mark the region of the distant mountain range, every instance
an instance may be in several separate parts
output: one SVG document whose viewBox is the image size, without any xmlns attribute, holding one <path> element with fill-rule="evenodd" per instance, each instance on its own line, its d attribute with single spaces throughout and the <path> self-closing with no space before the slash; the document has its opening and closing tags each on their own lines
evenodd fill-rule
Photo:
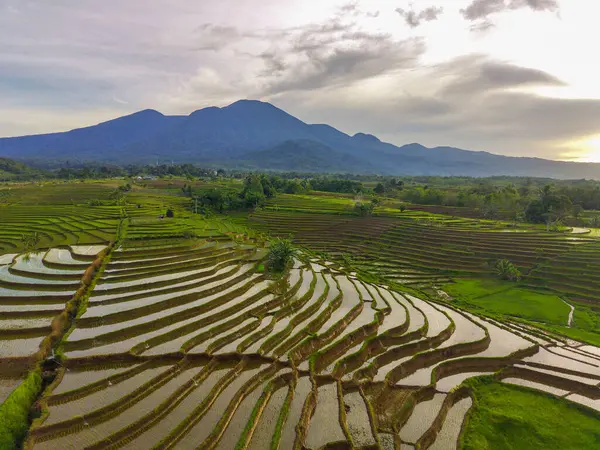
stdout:
<svg viewBox="0 0 600 450">
<path fill-rule="evenodd" d="M 67 132 L 8 138 L 0 138 L 0 156 L 29 161 L 94 161 L 121 164 L 144 164 L 160 162 L 193 163 L 231 168 L 286 171 L 348 173 L 373 173 L 393 175 L 445 175 L 486 176 L 503 175 L 563 178 L 587 178 L 600 179 L 600 164 L 551 161 L 537 158 L 517 158 L 445 147 L 428 148 L 415 143 L 399 147 L 382 141 L 373 135 L 361 133 L 350 136 L 328 125 L 305 123 L 269 103 L 250 100 L 241 100 L 223 108 L 211 107 L 196 111 L 188 116 L 166 116 L 154 110 L 146 110 L 96 125 Z"/>
</svg>

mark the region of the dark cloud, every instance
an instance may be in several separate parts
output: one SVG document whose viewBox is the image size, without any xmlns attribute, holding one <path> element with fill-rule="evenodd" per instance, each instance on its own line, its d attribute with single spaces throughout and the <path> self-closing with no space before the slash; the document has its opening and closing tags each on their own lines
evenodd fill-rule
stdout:
<svg viewBox="0 0 600 450">
<path fill-rule="evenodd" d="M 467 8 L 459 10 L 465 19 L 472 21 L 487 18 L 489 15 L 503 11 L 508 8 L 507 7 L 505 0 L 474 0 Z"/>
<path fill-rule="evenodd" d="M 525 8 L 529 8 L 535 11 L 556 11 L 560 8 L 556 0 L 473 0 L 465 9 L 459 10 L 464 18 L 471 21 L 485 19 L 491 15 L 505 11 Z"/>
<path fill-rule="evenodd" d="M 262 59 L 264 61 L 265 67 L 264 71 L 262 73 L 266 76 L 278 76 L 286 70 L 287 66 L 283 58 L 277 55 L 273 52 L 264 52 L 259 55 Z"/>
<path fill-rule="evenodd" d="M 412 9 L 408 10 L 408 11 L 401 8 L 396 8 L 395 11 L 405 20 L 406 24 L 413 28 L 418 27 L 423 22 L 428 22 L 437 20 L 443 12 L 443 7 L 430 7 L 418 12 Z"/>
<path fill-rule="evenodd" d="M 294 63 L 290 64 L 279 79 L 267 81 L 266 94 L 272 94 L 298 90 L 305 91 L 326 87 L 331 88 L 337 85 L 343 85 L 347 86 L 351 83 L 375 77 L 402 68 L 414 67 L 418 59 L 425 51 L 425 45 L 422 39 L 417 38 L 397 42 L 387 35 L 364 35 L 360 33 L 354 34 L 350 33 L 336 41 L 327 40 L 324 45 L 308 47 L 301 43 L 293 48 L 290 58 Z"/>
<path fill-rule="evenodd" d="M 554 76 L 543 71 L 490 60 L 482 55 L 471 55 L 455 59 L 449 63 L 438 66 L 437 72 L 444 76 L 447 81 L 442 94 L 455 96 L 485 94 L 492 91 L 530 86 L 564 86 L 563 82 Z"/>
<path fill-rule="evenodd" d="M 237 41 L 242 37 L 239 31 L 236 27 L 211 24 L 203 24 L 197 29 L 200 35 L 199 40 L 198 50 L 209 50 L 216 51 L 221 49 L 232 43 Z"/>
</svg>

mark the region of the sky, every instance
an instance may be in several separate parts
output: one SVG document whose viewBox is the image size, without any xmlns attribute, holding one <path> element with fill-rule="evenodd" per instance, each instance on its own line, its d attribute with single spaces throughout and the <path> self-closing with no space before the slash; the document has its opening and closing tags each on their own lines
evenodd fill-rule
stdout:
<svg viewBox="0 0 600 450">
<path fill-rule="evenodd" d="M 600 0 L 91 0 L 0 0 L 0 137 L 61 131 L 90 125 L 148 108 L 167 114 L 183 115 L 208 106 L 224 106 L 242 98 L 268 101 L 308 123 L 327 123 L 347 133 L 366 132 L 397 145 L 418 142 L 429 147 L 450 146 L 514 156 L 531 156 L 559 160 L 600 161 L 600 64 L 595 43 L 600 42 Z"/>
</svg>

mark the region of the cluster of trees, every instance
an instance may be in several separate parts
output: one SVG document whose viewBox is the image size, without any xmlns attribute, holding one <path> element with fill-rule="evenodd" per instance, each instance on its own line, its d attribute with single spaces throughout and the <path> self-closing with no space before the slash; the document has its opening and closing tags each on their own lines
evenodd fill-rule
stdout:
<svg viewBox="0 0 600 450">
<path fill-rule="evenodd" d="M 310 187 L 307 180 L 289 180 L 276 176 L 269 176 L 262 174 L 254 174 L 246 177 L 242 190 L 230 190 L 215 188 L 203 191 L 198 196 L 194 195 L 193 190 L 186 186 L 186 192 L 191 194 L 194 204 L 194 208 L 200 212 L 206 212 L 206 210 L 222 213 L 229 210 L 245 209 L 259 207 L 264 205 L 267 199 L 274 197 L 279 193 L 283 193 L 296 194 L 308 191 Z"/>
<path fill-rule="evenodd" d="M 538 187 L 532 183 L 527 183 L 518 187 L 513 184 L 508 184 L 501 186 L 495 186 L 488 181 L 483 181 L 476 185 L 464 187 L 459 189 L 422 186 L 415 186 L 402 189 L 395 196 L 405 201 L 416 204 L 461 207 L 467 207 L 480 210 L 483 217 L 491 219 L 501 218 L 519 221 L 524 220 L 534 223 L 545 223 L 549 226 L 559 224 L 568 217 L 579 218 L 584 209 L 600 207 L 600 187 L 595 182 L 585 187 L 559 186 L 548 184 Z"/>
<path fill-rule="evenodd" d="M 48 174 L 49 177 L 54 177 L 60 179 L 106 179 L 120 177 L 154 176 L 159 177 L 171 176 L 194 177 L 206 177 L 223 176 L 226 172 L 222 169 L 216 170 L 197 166 L 192 164 L 171 164 L 149 165 L 130 165 L 122 167 L 108 164 L 104 165 L 90 164 L 89 165 L 73 166 L 68 165 Z"/>
<path fill-rule="evenodd" d="M 0 181 L 19 181 L 43 178 L 44 174 L 42 171 L 34 169 L 22 163 L 8 158 L 0 157 Z"/>
<path fill-rule="evenodd" d="M 311 189 L 319 191 L 341 193 L 360 193 L 366 191 L 362 183 L 358 181 L 333 177 L 318 177 L 308 180 Z"/>
<path fill-rule="evenodd" d="M 577 216 L 582 212 L 583 208 L 579 205 L 573 205 L 572 201 L 567 195 L 556 192 L 551 185 L 546 185 L 540 192 L 538 198 L 534 198 L 527 206 L 524 213 L 527 220 L 533 223 L 543 223 L 550 224 L 559 222 L 570 216 Z"/>
</svg>

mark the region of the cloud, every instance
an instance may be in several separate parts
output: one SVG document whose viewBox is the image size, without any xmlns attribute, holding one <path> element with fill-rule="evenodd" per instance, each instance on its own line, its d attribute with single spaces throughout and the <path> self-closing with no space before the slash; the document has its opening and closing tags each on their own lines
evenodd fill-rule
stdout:
<svg viewBox="0 0 600 450">
<path fill-rule="evenodd" d="M 404 18 L 406 24 L 412 28 L 415 28 L 419 26 L 424 22 L 436 21 L 443 12 L 443 7 L 429 7 L 419 12 L 414 11 L 411 5 L 411 9 L 407 11 L 402 8 L 396 8 L 395 10 L 400 16 Z"/>
<path fill-rule="evenodd" d="M 517 66 L 512 64 L 491 60 L 482 55 L 470 55 L 459 57 L 448 63 L 437 66 L 437 73 L 447 80 L 442 91 L 444 95 L 461 96 L 474 96 L 480 93 L 487 94 L 494 91 L 539 86 L 565 86 L 564 82 L 552 75 L 540 70 Z"/>
<path fill-rule="evenodd" d="M 505 0 L 474 0 L 467 8 L 459 10 L 465 19 L 472 21 L 486 18 L 492 14 L 501 12 L 507 9 L 507 5 Z"/>
<path fill-rule="evenodd" d="M 581 136 L 598 134 L 600 130 L 596 118 L 600 116 L 600 100 L 549 98 L 536 95 L 529 88 L 540 85 L 560 87 L 564 82 L 545 72 L 499 61 L 479 54 L 457 58 L 447 63 L 426 67 L 420 67 L 389 81 L 385 90 L 358 95 L 349 95 L 349 91 L 343 87 L 331 90 L 319 91 L 319 95 L 309 96 L 301 92 L 290 93 L 277 98 L 277 102 L 304 120 L 329 123 L 351 134 L 360 131 L 376 134 L 380 138 L 400 145 L 410 142 L 419 142 L 428 146 L 448 145 L 473 150 L 485 150 L 509 155 L 559 158 L 565 151 L 562 143 L 574 141 Z"/>
<path fill-rule="evenodd" d="M 271 95 L 293 90 L 312 90 L 324 87 L 333 87 L 340 84 L 348 85 L 358 81 L 372 78 L 404 68 L 414 67 L 426 48 L 423 38 L 416 38 L 397 40 L 387 33 L 374 33 L 356 29 L 354 25 L 345 25 L 334 22 L 323 26 L 311 26 L 292 37 L 293 47 L 280 50 L 276 74 L 271 70 L 270 75 L 277 75 L 276 79 L 265 78 L 265 88 L 263 95 Z M 267 67 L 273 67 L 272 62 L 268 61 Z"/>
<path fill-rule="evenodd" d="M 199 36 L 198 40 L 199 40 L 198 50 L 209 50 L 216 51 L 222 49 L 228 45 L 241 39 L 242 37 L 237 28 L 232 26 L 224 26 L 207 23 L 202 25 L 198 28 Z"/>
<path fill-rule="evenodd" d="M 329 19 L 294 27 L 248 31 L 207 25 L 201 27 L 203 47 L 215 52 L 216 57 L 232 53 L 245 58 L 244 79 L 237 82 L 241 97 L 260 97 L 278 95 L 291 91 L 311 91 L 322 88 L 332 88 L 340 84 L 349 85 L 403 69 L 415 67 L 426 49 L 424 38 L 395 39 L 391 34 L 363 29 L 358 23 L 336 14 Z M 188 84 L 188 88 L 194 87 L 195 91 L 188 91 L 185 96 L 196 98 L 204 93 L 196 88 L 205 87 L 203 83 Z M 359 11 L 356 3 L 350 3 L 340 8 L 347 13 Z M 250 40 L 252 45 L 266 48 L 259 52 L 246 51 Z M 221 83 L 231 84 L 235 82 L 231 79 L 221 79 Z"/>
<path fill-rule="evenodd" d="M 485 19 L 475 23 L 469 27 L 470 31 L 478 33 L 486 33 L 492 29 L 495 28 L 495 24 L 490 20 L 489 19 Z"/>
<path fill-rule="evenodd" d="M 529 8 L 535 11 L 557 11 L 559 7 L 557 0 L 474 0 L 464 9 L 459 10 L 464 18 L 471 21 L 486 19 L 491 15 L 510 10 L 515 10 L 525 8 Z"/>
<path fill-rule="evenodd" d="M 363 11 L 359 6 L 358 1 L 353 1 L 342 5 L 338 7 L 336 14 L 337 17 L 360 17 L 375 18 L 379 16 L 380 12 L 378 11 Z"/>
</svg>

